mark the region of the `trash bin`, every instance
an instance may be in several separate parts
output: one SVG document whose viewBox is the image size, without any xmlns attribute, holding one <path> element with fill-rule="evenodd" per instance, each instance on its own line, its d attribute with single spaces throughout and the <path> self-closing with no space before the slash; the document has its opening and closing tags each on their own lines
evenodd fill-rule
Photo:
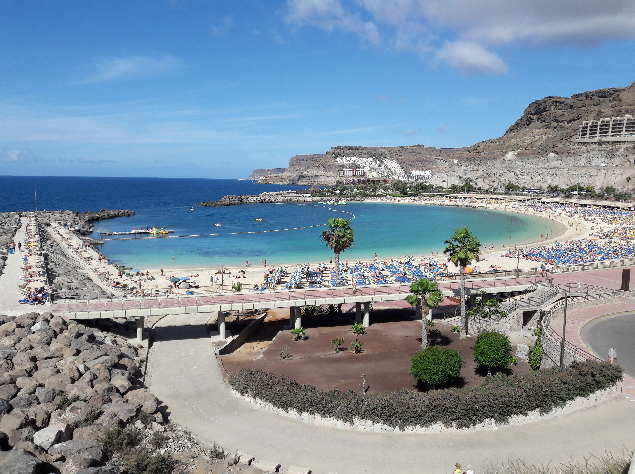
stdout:
<svg viewBox="0 0 635 474">
<path fill-rule="evenodd" d="M 12 248 L 9 249 L 9 254 L 13 254 L 14 253 L 14 249 Z"/>
</svg>

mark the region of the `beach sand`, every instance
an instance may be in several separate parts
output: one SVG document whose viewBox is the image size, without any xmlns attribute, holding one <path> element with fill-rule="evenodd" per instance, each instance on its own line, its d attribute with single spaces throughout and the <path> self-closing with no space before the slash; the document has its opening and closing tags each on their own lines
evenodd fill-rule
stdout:
<svg viewBox="0 0 635 474">
<path fill-rule="evenodd" d="M 199 267 L 195 268 L 170 268 L 162 270 L 158 268 L 144 268 L 137 274 L 120 273 L 117 268 L 91 248 L 81 246 L 81 242 L 77 236 L 72 235 L 62 227 L 58 227 L 58 231 L 72 244 L 77 255 L 85 260 L 91 271 L 102 276 L 102 281 L 119 282 L 143 291 L 148 295 L 162 296 L 166 294 L 185 295 L 188 291 L 195 295 L 214 293 L 232 292 L 232 285 L 240 282 L 244 291 L 253 291 L 255 286 L 264 283 L 267 274 L 281 266 L 286 267 L 288 273 L 292 273 L 299 265 L 286 265 L 276 262 L 275 266 L 265 266 L 260 262 L 253 262 L 249 265 L 221 267 L 225 273 L 220 273 L 220 268 Z M 547 218 L 558 224 L 554 231 L 555 235 L 550 235 L 541 241 L 522 243 L 519 247 L 538 245 L 548 245 L 557 241 L 566 241 L 587 238 L 592 230 L 587 222 L 555 213 L 536 212 L 529 210 L 514 202 L 489 202 L 483 205 L 472 206 Z M 481 259 L 472 266 L 479 272 L 487 271 L 494 267 L 501 271 L 524 270 L 536 269 L 539 264 L 533 261 L 501 256 L 514 247 L 502 246 L 495 248 L 482 248 Z M 433 259 L 440 263 L 447 263 L 450 273 L 459 271 L 442 253 L 432 255 L 414 255 L 417 263 Z M 401 202 L 438 205 L 443 204 L 456 206 L 456 202 L 446 204 L 441 200 L 432 200 L 414 201 L 410 198 L 403 199 L 391 198 L 390 202 Z M 381 256 L 378 261 L 403 260 L 404 255 Z M 170 279 L 188 278 L 188 285 L 181 284 L 176 289 Z M 330 268 L 334 267 L 329 262 L 307 262 L 311 269 L 317 269 L 319 263 L 325 264 Z M 361 261 L 367 263 L 374 261 L 374 255 Z M 346 251 L 339 256 L 343 264 L 346 260 Z M 371 202 L 383 202 L 380 200 L 372 200 Z M 283 282 L 278 288 L 285 287 Z M 348 264 L 353 265 L 352 259 Z M 193 289 L 194 284 L 199 287 Z"/>
</svg>

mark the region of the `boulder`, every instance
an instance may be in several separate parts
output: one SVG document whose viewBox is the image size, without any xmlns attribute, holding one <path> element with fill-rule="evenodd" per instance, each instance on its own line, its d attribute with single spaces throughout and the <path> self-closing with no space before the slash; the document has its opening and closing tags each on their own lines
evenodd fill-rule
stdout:
<svg viewBox="0 0 635 474">
<path fill-rule="evenodd" d="M 19 394 L 10 401 L 12 408 L 27 409 L 33 405 L 38 403 L 38 400 L 35 394 Z"/>
<path fill-rule="evenodd" d="M 50 328 L 48 321 L 43 319 L 37 322 L 30 328 L 32 332 L 44 331 Z"/>
<path fill-rule="evenodd" d="M 55 405 L 52 403 L 46 403 L 44 404 L 38 404 L 34 406 L 30 407 L 27 413 L 32 423 L 37 429 L 41 429 L 49 425 L 51 414 L 55 409 Z"/>
<path fill-rule="evenodd" d="M 92 467 L 81 470 L 75 474 L 120 474 L 119 468 L 115 466 L 101 466 L 97 467 Z"/>
<path fill-rule="evenodd" d="M 36 357 L 32 353 L 28 352 L 17 352 L 13 357 L 12 361 L 15 367 L 16 366 L 29 365 L 36 361 Z"/>
<path fill-rule="evenodd" d="M 524 344 L 517 344 L 516 347 L 516 356 L 519 360 L 528 361 L 529 359 L 529 346 Z"/>
<path fill-rule="evenodd" d="M 55 397 L 59 394 L 58 390 L 51 388 L 41 387 L 37 387 L 35 391 L 35 395 L 36 395 L 40 403 L 50 403 L 54 401 Z"/>
<path fill-rule="evenodd" d="M 11 404 L 7 401 L 8 400 L 0 399 L 0 417 L 8 413 L 12 410 Z"/>
<path fill-rule="evenodd" d="M 95 359 L 86 361 L 85 363 L 90 369 L 95 370 L 99 366 L 103 366 L 108 369 L 109 369 L 118 361 L 110 355 L 105 355 Z"/>
<path fill-rule="evenodd" d="M 48 451 L 50 455 L 61 455 L 68 459 L 78 459 L 88 461 L 89 463 L 96 464 L 103 458 L 103 446 L 99 443 L 95 441 L 83 439 L 76 439 L 64 442 L 53 445 Z"/>
<path fill-rule="evenodd" d="M 0 325 L 0 336 L 4 338 L 14 333 L 14 332 L 17 327 L 17 325 L 15 321 L 11 321 Z"/>
<path fill-rule="evenodd" d="M 0 347 L 0 359 L 7 359 L 11 360 L 17 353 L 18 352 L 15 348 L 5 347 Z"/>
<path fill-rule="evenodd" d="M 18 393 L 20 389 L 14 384 L 2 384 L 4 385 L 0 385 L 0 399 L 6 400 L 9 401 L 15 397 Z"/>
<path fill-rule="evenodd" d="M 33 443 L 45 450 L 48 451 L 51 446 L 60 442 L 63 436 L 70 437 L 70 430 L 68 425 L 62 424 L 52 424 L 47 427 L 35 432 L 33 436 Z"/>
<path fill-rule="evenodd" d="M 25 426 L 28 420 L 26 415 L 16 410 L 12 413 L 7 414 L 3 415 L 0 421 L 0 431 L 7 433 L 12 430 L 16 430 Z"/>
<path fill-rule="evenodd" d="M 144 413 L 152 414 L 156 412 L 158 407 L 159 403 L 158 399 L 151 393 L 145 389 L 135 389 L 137 390 L 132 390 L 125 394 L 124 398 L 131 403 L 137 404 L 141 409 Z"/>
<path fill-rule="evenodd" d="M 39 474 L 42 470 L 45 464 L 43 461 L 41 461 L 31 453 L 22 449 L 15 449 L 10 451 L 0 451 L 0 471 L 4 474 Z"/>
<path fill-rule="evenodd" d="M 42 385 L 52 377 L 60 373 L 59 369 L 54 366 L 53 367 L 43 368 L 38 370 L 32 374 L 31 378 L 39 384 Z M 16 383 L 17 385 L 17 380 Z"/>
<path fill-rule="evenodd" d="M 30 377 L 20 377 L 16 380 L 15 384 L 18 388 L 22 389 L 20 393 L 34 393 L 38 385 L 37 381 Z"/>
<path fill-rule="evenodd" d="M 73 431 L 73 439 L 85 439 L 99 442 L 103 437 L 109 428 L 103 425 L 98 424 L 94 424 L 89 426 L 77 428 Z"/>
<path fill-rule="evenodd" d="M 10 359 L 0 359 L 0 373 L 2 373 L 10 371 L 14 368 L 14 365 Z"/>
<path fill-rule="evenodd" d="M 7 451 L 11 449 L 11 448 L 9 444 L 9 439 L 7 434 L 3 432 L 0 431 L 0 451 Z"/>
<path fill-rule="evenodd" d="M 132 403 L 122 403 L 118 402 L 116 403 L 110 403 L 103 405 L 102 409 L 104 414 L 109 413 L 113 413 L 123 422 L 125 423 L 137 415 L 137 406 Z"/>
<path fill-rule="evenodd" d="M 62 374 L 58 374 L 46 380 L 45 384 L 44 384 L 46 388 L 50 388 L 55 389 L 61 391 L 65 391 L 72 382 L 68 375 Z"/>
<path fill-rule="evenodd" d="M 118 375 L 111 378 L 111 384 L 116 387 L 120 394 L 124 394 L 130 389 L 132 385 L 126 376 L 122 376 Z"/>
</svg>

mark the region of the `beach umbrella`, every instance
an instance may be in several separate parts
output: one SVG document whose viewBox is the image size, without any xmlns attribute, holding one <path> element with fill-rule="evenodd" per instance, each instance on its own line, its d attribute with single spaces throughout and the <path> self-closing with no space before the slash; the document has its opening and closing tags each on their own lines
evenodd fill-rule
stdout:
<svg viewBox="0 0 635 474">
<path fill-rule="evenodd" d="M 141 271 L 138 269 L 132 269 L 131 272 L 134 273 L 138 273 Z"/>
<path fill-rule="evenodd" d="M 189 280 L 190 280 L 190 277 L 181 277 L 180 280 L 184 281 Z"/>
<path fill-rule="evenodd" d="M 172 278 L 171 277 L 169 281 L 173 283 L 179 282 L 180 280 L 179 278 L 175 277 Z"/>
</svg>

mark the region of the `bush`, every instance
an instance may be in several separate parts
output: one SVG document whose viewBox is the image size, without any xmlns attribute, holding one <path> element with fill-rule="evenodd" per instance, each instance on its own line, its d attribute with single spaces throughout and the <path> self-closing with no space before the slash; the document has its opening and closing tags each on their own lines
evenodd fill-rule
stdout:
<svg viewBox="0 0 635 474">
<path fill-rule="evenodd" d="M 303 340 L 307 339 L 306 330 L 302 327 L 298 328 L 296 328 L 292 330 L 291 329 L 292 339 L 296 341 L 303 339 L 301 340 Z"/>
<path fill-rule="evenodd" d="M 553 368 L 525 375 L 497 376 L 489 377 L 483 385 L 469 388 L 437 390 L 424 393 L 402 390 L 390 393 L 370 393 L 363 396 L 352 391 L 342 392 L 338 390 L 322 391 L 313 386 L 299 383 L 288 377 L 270 374 L 254 369 L 244 369 L 228 378 L 232 388 L 242 395 L 261 400 L 285 411 L 295 410 L 351 423 L 358 419 L 400 428 L 420 426 L 424 427 L 439 423 L 447 427 L 466 428 L 491 419 L 502 424 L 515 415 L 524 415 L 536 410 L 544 414 L 578 397 L 585 397 L 595 392 L 612 386 L 622 379 L 622 370 L 619 366 L 597 361 L 574 362 L 566 369 Z"/>
<path fill-rule="evenodd" d="M 531 347 L 529 351 L 528 358 L 529 364 L 532 370 L 539 370 L 542 362 L 543 356 L 544 351 L 543 350 L 541 336 L 542 332 L 541 328 L 538 328 L 535 333 L 537 337 L 535 344 Z"/>
<path fill-rule="evenodd" d="M 152 454 L 148 449 L 142 449 L 134 452 L 130 459 L 124 464 L 124 472 L 127 474 L 169 474 L 173 472 L 176 466 L 176 462 L 170 455 L 158 454 Z"/>
<path fill-rule="evenodd" d="M 336 353 L 339 353 L 340 351 L 340 345 L 341 347 L 344 343 L 344 339 L 342 338 L 335 338 L 331 340 L 331 344 L 332 344 Z"/>
<path fill-rule="evenodd" d="M 123 429 L 119 427 L 114 427 L 105 432 L 101 440 L 102 443 L 107 452 L 112 453 L 124 451 L 138 445 L 141 440 L 141 433 L 135 428 L 129 428 Z"/>
<path fill-rule="evenodd" d="M 435 389 L 437 384 L 443 384 L 454 380 L 459 377 L 463 362 L 461 357 L 459 351 L 434 347 L 430 347 L 418 352 L 412 359 L 410 373 L 414 377 L 417 382 L 430 385 Z"/>
<path fill-rule="evenodd" d="M 352 342 L 350 346 L 350 348 L 355 354 L 360 353 L 363 351 L 363 343 L 361 342 L 357 339 L 354 339 L 356 340 Z"/>
<path fill-rule="evenodd" d="M 366 328 L 363 324 L 359 323 L 356 323 L 352 325 L 351 330 L 355 335 L 362 335 L 366 334 Z"/>
<path fill-rule="evenodd" d="M 512 349 L 511 343 L 506 335 L 494 332 L 485 332 L 478 335 L 475 342 L 473 352 L 475 362 L 481 367 L 487 367 L 489 376 L 492 369 L 503 369 L 507 367 L 513 362 Z"/>
</svg>

